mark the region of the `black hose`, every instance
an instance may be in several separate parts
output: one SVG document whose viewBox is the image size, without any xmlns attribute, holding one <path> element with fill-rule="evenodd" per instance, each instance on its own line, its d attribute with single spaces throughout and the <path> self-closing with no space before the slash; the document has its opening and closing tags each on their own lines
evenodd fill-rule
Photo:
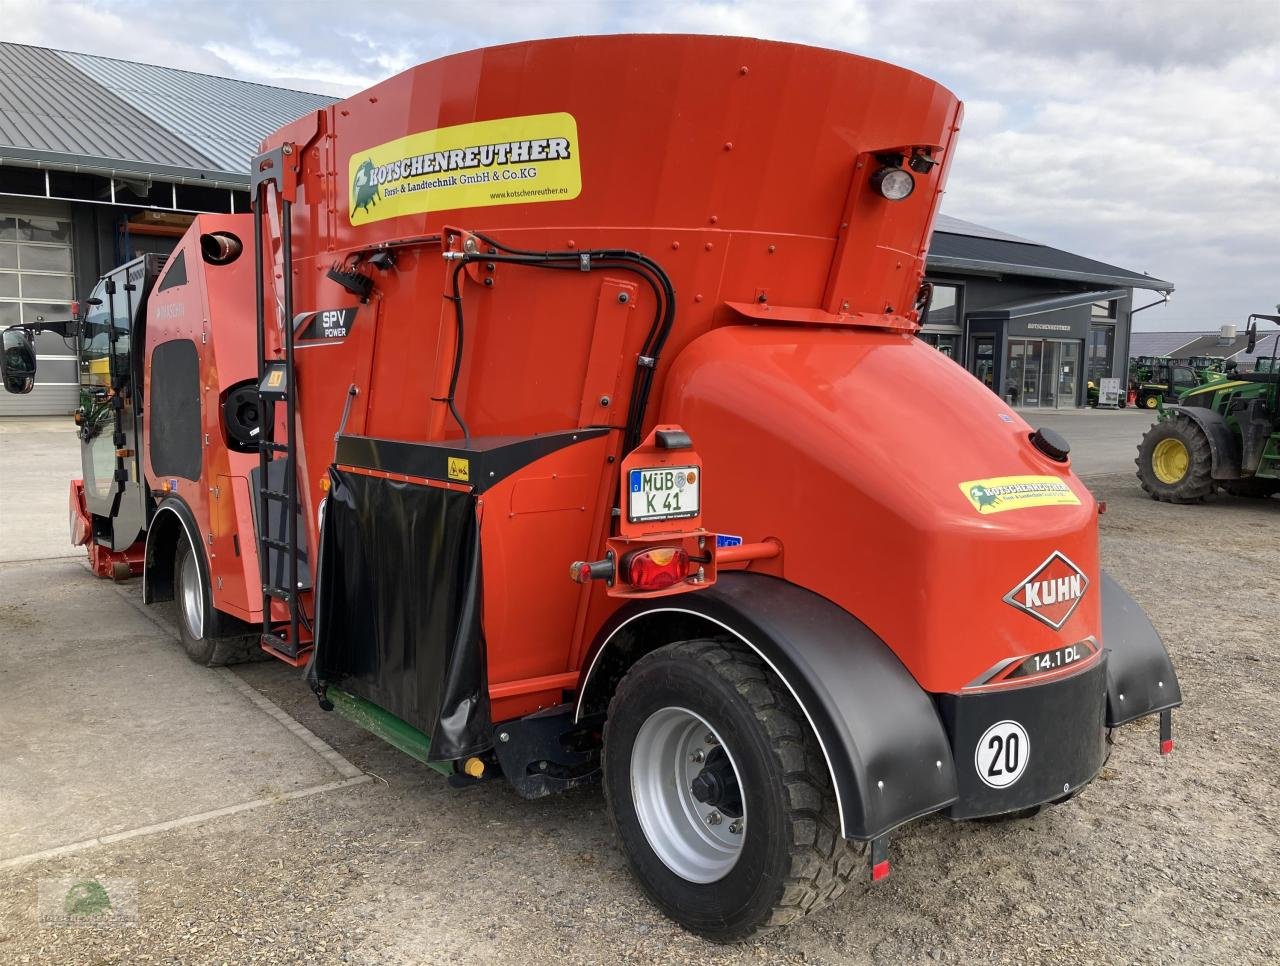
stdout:
<svg viewBox="0 0 1280 966">
<path fill-rule="evenodd" d="M 446 397 L 432 397 L 433 401 L 446 403 L 451 414 L 462 432 L 464 443 L 469 443 L 471 438 L 469 428 L 457 410 L 455 400 L 456 389 L 459 378 L 463 353 L 465 324 L 460 286 L 460 274 L 467 263 L 466 259 L 458 261 L 451 276 L 452 294 L 444 296 L 453 302 L 455 321 L 455 348 L 448 391 Z"/>
</svg>

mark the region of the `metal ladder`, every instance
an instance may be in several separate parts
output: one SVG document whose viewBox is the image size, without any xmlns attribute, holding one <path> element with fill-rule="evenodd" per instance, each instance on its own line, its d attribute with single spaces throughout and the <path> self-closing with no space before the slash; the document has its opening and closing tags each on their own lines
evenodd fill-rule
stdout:
<svg viewBox="0 0 1280 966">
<path fill-rule="evenodd" d="M 296 153 L 288 143 L 255 159 L 252 189 L 252 209 L 254 216 L 255 301 L 260 417 L 257 541 L 262 587 L 263 625 L 261 643 L 263 649 L 298 667 L 305 662 L 313 646 L 309 626 L 304 640 L 302 629 L 307 622 L 298 601 L 303 588 L 299 576 L 297 458 L 293 307 L 291 209 L 296 190 Z M 262 216 L 267 183 L 275 183 L 281 202 L 281 249 L 283 301 L 283 359 L 267 358 Z M 284 540 L 273 534 L 272 511 L 283 505 L 285 516 Z M 276 405 L 285 404 L 285 440 L 276 439 Z M 284 555 L 284 579 L 279 581 L 272 567 L 272 550 Z M 284 462 L 280 489 L 271 487 L 271 467 L 282 458 Z M 273 601 L 283 602 L 288 619 L 273 616 Z"/>
</svg>

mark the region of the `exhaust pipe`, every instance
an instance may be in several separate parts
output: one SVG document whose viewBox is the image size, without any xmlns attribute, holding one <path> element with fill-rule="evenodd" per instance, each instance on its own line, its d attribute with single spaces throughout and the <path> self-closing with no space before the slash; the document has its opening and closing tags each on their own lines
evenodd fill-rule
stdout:
<svg viewBox="0 0 1280 966">
<path fill-rule="evenodd" d="M 200 238 L 201 253 L 205 261 L 214 265 L 226 265 L 236 260 L 242 252 L 243 248 L 241 241 L 235 235 L 224 232 L 202 234 Z"/>
</svg>

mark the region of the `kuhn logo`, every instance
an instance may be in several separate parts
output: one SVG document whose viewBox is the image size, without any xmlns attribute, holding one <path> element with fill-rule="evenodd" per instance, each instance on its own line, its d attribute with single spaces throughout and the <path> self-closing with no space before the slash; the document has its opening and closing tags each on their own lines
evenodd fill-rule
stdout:
<svg viewBox="0 0 1280 966">
<path fill-rule="evenodd" d="M 1089 584 L 1086 575 L 1061 552 L 1056 551 L 1003 598 L 1009 604 L 1056 630 L 1062 627 L 1081 601 Z"/>
</svg>

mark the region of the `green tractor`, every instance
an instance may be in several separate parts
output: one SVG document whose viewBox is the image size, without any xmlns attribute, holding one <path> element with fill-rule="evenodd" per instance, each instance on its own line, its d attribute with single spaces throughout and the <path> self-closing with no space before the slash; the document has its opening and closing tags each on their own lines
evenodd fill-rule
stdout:
<svg viewBox="0 0 1280 966">
<path fill-rule="evenodd" d="M 1202 375 L 1189 365 L 1183 364 L 1178 360 L 1161 357 L 1140 357 L 1137 366 L 1130 371 L 1137 377 L 1133 379 L 1136 405 L 1140 408 L 1157 410 L 1163 402 L 1175 403 L 1183 393 L 1204 385 L 1207 379 L 1221 374 Z"/>
<path fill-rule="evenodd" d="M 1158 419 L 1145 434 L 1139 446 L 1136 462 L 1141 485 L 1154 499 L 1175 503 L 1196 503 L 1211 495 L 1220 486 L 1233 495 L 1264 498 L 1280 492 L 1280 373 L 1276 353 L 1280 346 L 1278 338 L 1266 366 L 1251 372 L 1237 372 L 1228 378 L 1218 374 L 1212 382 L 1180 392 L 1177 405 L 1161 409 Z M 1280 325 L 1280 315 L 1253 315 L 1249 316 L 1247 353 L 1252 354 L 1257 343 L 1257 327 L 1260 320 Z"/>
</svg>

